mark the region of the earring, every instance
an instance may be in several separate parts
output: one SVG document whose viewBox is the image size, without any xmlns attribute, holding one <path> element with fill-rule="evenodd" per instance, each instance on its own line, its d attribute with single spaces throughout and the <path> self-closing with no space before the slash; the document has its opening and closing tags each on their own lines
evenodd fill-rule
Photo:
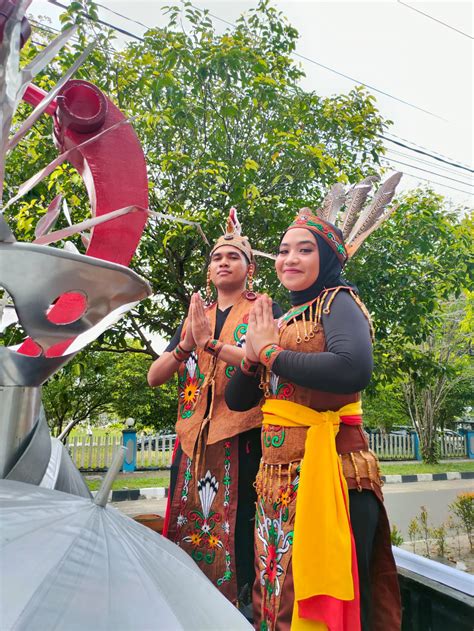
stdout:
<svg viewBox="0 0 474 631">
<path fill-rule="evenodd" d="M 245 292 L 246 298 L 249 300 L 254 300 L 257 298 L 257 294 L 254 292 L 253 287 L 253 283 L 254 279 L 253 277 L 254 269 L 255 269 L 253 264 L 250 264 L 248 269 L 247 276 L 248 288 Z"/>
<path fill-rule="evenodd" d="M 207 268 L 206 287 L 206 302 L 209 306 L 212 302 L 212 297 L 211 276 L 211 272 L 210 267 Z"/>
<path fill-rule="evenodd" d="M 248 287 L 248 291 L 253 293 L 253 280 L 254 282 L 253 276 L 254 268 L 252 264 L 250 264 L 248 270 L 247 277 Z"/>
</svg>

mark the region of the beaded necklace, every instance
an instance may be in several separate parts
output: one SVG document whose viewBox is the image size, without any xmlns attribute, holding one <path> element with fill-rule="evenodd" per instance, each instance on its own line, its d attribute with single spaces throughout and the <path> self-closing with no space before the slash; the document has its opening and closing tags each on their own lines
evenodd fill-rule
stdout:
<svg viewBox="0 0 474 631">
<path fill-rule="evenodd" d="M 296 342 L 298 345 L 304 342 L 307 342 L 314 337 L 318 327 L 322 326 L 322 316 L 330 314 L 332 304 L 337 294 L 342 290 L 347 290 L 366 318 L 369 325 L 372 342 L 374 341 L 374 330 L 372 321 L 369 313 L 366 307 L 359 297 L 350 287 L 342 286 L 324 289 L 315 299 L 304 304 L 292 308 L 278 320 L 279 342 L 284 331 L 291 324 L 295 324 Z M 270 387 L 271 369 L 265 367 L 261 374 L 261 382 L 259 387 L 262 389 L 266 398 L 270 397 Z"/>
</svg>

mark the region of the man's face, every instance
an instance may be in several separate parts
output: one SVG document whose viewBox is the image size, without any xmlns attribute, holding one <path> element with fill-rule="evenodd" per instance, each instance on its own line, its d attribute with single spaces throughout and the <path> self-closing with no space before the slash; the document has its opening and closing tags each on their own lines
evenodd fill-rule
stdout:
<svg viewBox="0 0 474 631">
<path fill-rule="evenodd" d="M 217 289 L 237 288 L 245 285 L 245 281 L 247 274 L 248 264 L 242 252 L 233 246 L 220 246 L 212 255 L 210 263 L 210 279 Z"/>
</svg>

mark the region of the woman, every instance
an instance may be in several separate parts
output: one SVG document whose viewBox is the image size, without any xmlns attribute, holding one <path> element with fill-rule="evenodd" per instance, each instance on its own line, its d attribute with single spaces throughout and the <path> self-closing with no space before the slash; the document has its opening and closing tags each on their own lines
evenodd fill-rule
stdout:
<svg viewBox="0 0 474 631">
<path fill-rule="evenodd" d="M 280 281 L 290 292 L 292 308 L 274 325 L 269 297 L 259 297 L 250 315 L 246 343 L 246 358 L 226 389 L 226 403 L 232 409 L 242 411 L 255 405 L 264 392 L 262 445 L 263 455 L 257 479 L 256 547 L 257 575 L 254 590 L 254 617 L 256 628 L 263 630 L 309 629 L 394 631 L 400 629 L 400 606 L 397 575 L 390 545 L 390 532 L 384 507 L 377 459 L 369 449 L 362 427 L 360 392 L 369 382 L 372 370 L 371 323 L 367 312 L 356 291 L 340 276 L 347 254 L 341 231 L 304 208 L 282 237 L 276 262 L 276 270 Z"/>
</svg>

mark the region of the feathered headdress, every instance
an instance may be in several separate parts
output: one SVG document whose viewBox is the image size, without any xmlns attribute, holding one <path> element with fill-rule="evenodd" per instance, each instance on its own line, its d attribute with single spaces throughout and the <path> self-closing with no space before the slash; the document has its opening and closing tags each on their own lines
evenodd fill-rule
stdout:
<svg viewBox="0 0 474 631">
<path fill-rule="evenodd" d="M 219 247 L 226 246 L 232 246 L 240 250 L 246 257 L 249 262 L 253 262 L 254 258 L 253 252 L 247 237 L 241 235 L 242 229 L 237 214 L 237 210 L 233 207 L 229 210 L 229 215 L 227 219 L 226 230 L 225 234 L 218 238 L 211 251 L 211 256 Z"/>
<path fill-rule="evenodd" d="M 346 193 L 343 186 L 339 183 L 334 185 L 326 196 L 320 209 L 314 214 L 309 208 L 301 209 L 295 220 L 287 229 L 298 228 L 306 228 L 318 234 L 327 242 L 337 255 L 342 265 L 353 256 L 365 239 L 383 223 L 397 207 L 387 208 L 395 193 L 396 188 L 402 176 L 402 172 L 396 172 L 381 184 L 370 203 L 364 207 L 365 203 L 374 183 L 380 180 L 379 176 L 371 176 L 350 188 Z M 344 211 L 340 212 L 344 205 Z"/>
</svg>

